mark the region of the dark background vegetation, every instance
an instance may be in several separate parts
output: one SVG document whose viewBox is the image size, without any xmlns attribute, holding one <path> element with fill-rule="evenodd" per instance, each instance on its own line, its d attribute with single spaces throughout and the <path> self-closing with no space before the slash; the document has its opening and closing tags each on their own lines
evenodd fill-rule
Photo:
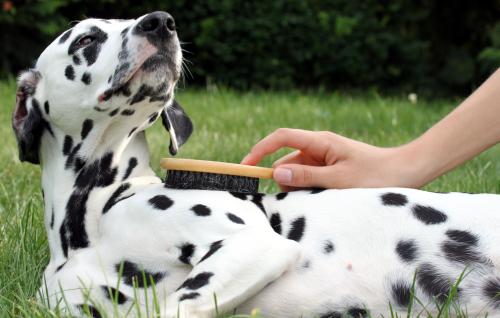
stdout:
<svg viewBox="0 0 500 318">
<path fill-rule="evenodd" d="M 500 66 L 500 0 L 471 1 L 467 0 L 399 0 L 391 1 L 369 0 L 304 0 L 300 1 L 270 0 L 251 1 L 245 0 L 217 0 L 199 1 L 177 0 L 135 1 L 113 0 L 91 1 L 72 0 L 26 1 L 1 0 L 0 13 L 0 76 L 7 77 L 33 64 L 35 59 L 52 39 L 70 26 L 71 22 L 89 17 L 112 18 L 135 18 L 150 11 L 163 10 L 170 12 L 176 20 L 179 36 L 183 42 L 192 75 L 187 80 L 189 86 L 196 85 L 219 84 L 240 89 L 268 88 L 275 89 L 374 89 L 385 92 L 416 92 L 420 94 L 445 96 L 467 94 L 479 84 L 494 70 Z"/>
</svg>

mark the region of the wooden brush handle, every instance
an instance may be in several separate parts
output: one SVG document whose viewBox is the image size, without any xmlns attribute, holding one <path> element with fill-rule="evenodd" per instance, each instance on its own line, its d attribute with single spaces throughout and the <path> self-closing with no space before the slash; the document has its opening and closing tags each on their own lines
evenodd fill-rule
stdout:
<svg viewBox="0 0 500 318">
<path fill-rule="evenodd" d="M 264 179 L 271 179 L 273 174 L 273 169 L 269 168 L 260 167 L 230 163 L 202 160 L 184 159 L 162 158 L 159 165 L 164 169 L 169 170 L 176 170 L 185 171 L 202 172 L 220 174 L 240 176 Z"/>
</svg>

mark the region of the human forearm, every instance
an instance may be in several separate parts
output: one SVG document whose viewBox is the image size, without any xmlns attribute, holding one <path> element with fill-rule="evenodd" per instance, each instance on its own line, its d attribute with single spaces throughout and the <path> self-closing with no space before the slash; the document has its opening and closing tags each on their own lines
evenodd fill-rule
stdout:
<svg viewBox="0 0 500 318">
<path fill-rule="evenodd" d="M 498 70 L 468 98 L 464 101 L 452 112 L 421 136 L 412 142 L 400 148 L 402 154 L 412 166 L 415 187 L 420 187 L 477 155 L 500 141 L 500 70 Z"/>
</svg>

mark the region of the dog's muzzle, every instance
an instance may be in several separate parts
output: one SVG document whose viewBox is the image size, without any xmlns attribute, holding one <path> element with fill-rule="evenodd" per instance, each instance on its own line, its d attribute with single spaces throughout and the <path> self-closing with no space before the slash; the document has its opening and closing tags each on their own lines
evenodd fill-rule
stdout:
<svg viewBox="0 0 500 318">
<path fill-rule="evenodd" d="M 147 40 L 150 49 L 154 47 L 154 53 L 150 54 L 145 54 L 140 50 L 145 50 L 144 46 L 139 46 L 139 51 L 135 56 L 131 57 L 127 54 L 123 54 L 124 58 L 122 60 L 119 55 L 120 62 L 115 71 L 112 86 L 98 97 L 98 101 L 101 102 L 108 100 L 111 96 L 122 91 L 136 74 L 140 74 L 150 76 L 148 86 L 154 86 L 160 82 L 160 87 L 171 86 L 178 80 L 180 76 L 182 55 L 176 31 L 175 22 L 172 16 L 166 12 L 158 11 L 146 15 L 140 19 L 132 29 L 132 36 L 143 38 Z"/>
</svg>

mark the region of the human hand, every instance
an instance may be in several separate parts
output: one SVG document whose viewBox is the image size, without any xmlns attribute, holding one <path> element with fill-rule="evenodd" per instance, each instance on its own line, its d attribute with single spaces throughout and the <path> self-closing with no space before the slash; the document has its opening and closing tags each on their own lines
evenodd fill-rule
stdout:
<svg viewBox="0 0 500 318">
<path fill-rule="evenodd" d="M 273 177 L 283 191 L 289 191 L 302 188 L 314 187 L 329 188 L 376 187 L 398 186 L 413 187 L 421 186 L 422 181 L 413 172 L 411 155 L 406 152 L 403 147 L 393 148 L 381 148 L 347 138 L 328 131 L 309 131 L 296 129 L 280 128 L 257 143 L 241 163 L 249 165 L 256 165 L 266 156 L 284 147 L 293 148 L 297 150 L 282 157 L 273 164 L 274 169 Z"/>
</svg>

